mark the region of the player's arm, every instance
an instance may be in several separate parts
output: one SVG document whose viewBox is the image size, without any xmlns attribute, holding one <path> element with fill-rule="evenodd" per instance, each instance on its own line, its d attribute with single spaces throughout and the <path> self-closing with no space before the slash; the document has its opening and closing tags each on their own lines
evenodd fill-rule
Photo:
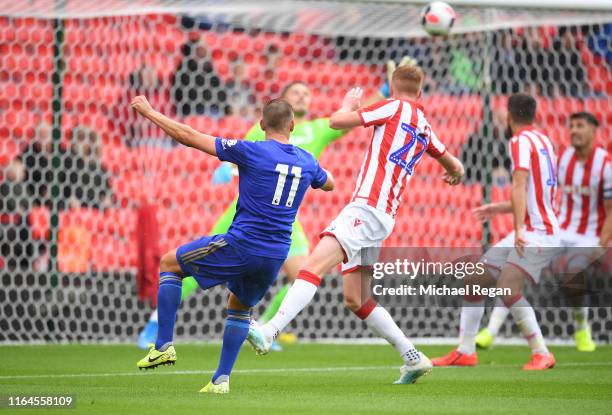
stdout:
<svg viewBox="0 0 612 415">
<path fill-rule="evenodd" d="M 363 90 L 359 87 L 355 87 L 348 91 L 343 100 L 341 108 L 339 109 L 330 116 L 329 123 L 331 128 L 340 130 L 352 128 L 363 124 L 361 115 L 356 111 L 360 106 Z"/>
<path fill-rule="evenodd" d="M 502 201 L 504 202 L 488 203 L 476 208 L 472 211 L 477 220 L 485 221 L 490 219 L 496 215 L 501 214 L 512 213 L 512 206 L 510 201 Z"/>
<path fill-rule="evenodd" d="M 520 135 L 511 139 L 510 144 L 510 153 L 513 167 L 510 202 L 511 202 L 511 208 L 514 220 L 515 238 L 515 248 L 522 257 L 526 244 L 523 227 L 527 209 L 527 186 L 531 165 L 530 161 L 531 157 L 531 145 L 529 140 L 525 137 Z"/>
<path fill-rule="evenodd" d="M 217 155 L 214 136 L 201 133 L 189 126 L 173 120 L 153 109 L 147 100 L 145 96 L 136 96 L 131 103 L 131 107 L 143 116 L 158 126 L 167 134 L 178 142 L 186 146 L 195 148 L 214 156 Z"/>
<path fill-rule="evenodd" d="M 326 191 L 332 191 L 335 187 L 335 183 L 332 173 L 325 169 L 323 169 L 325 172 L 327 176 L 325 183 L 321 186 L 321 190 Z"/>
<path fill-rule="evenodd" d="M 602 179 L 603 181 L 602 191 L 603 191 L 602 197 L 604 202 L 605 218 L 602 228 L 599 241 L 601 247 L 606 248 L 612 237 L 612 162 L 609 157 L 605 161 Z"/>
<path fill-rule="evenodd" d="M 341 108 L 330 117 L 330 127 L 336 129 L 347 129 L 366 124 L 371 125 L 375 125 L 376 123 L 363 119 L 360 113 L 356 111 L 361 105 L 361 99 L 364 91 L 361 88 L 357 87 L 350 90 L 345 97 Z M 379 91 L 369 96 L 365 99 L 364 106 L 368 107 L 390 97 L 390 86 L 393 73 L 397 67 L 394 61 L 391 60 L 387 62 L 387 79 Z M 418 65 L 417 61 L 409 56 L 404 56 L 401 60 L 399 66 L 411 66 Z"/>
<path fill-rule="evenodd" d="M 382 86 L 373 94 L 368 97 L 365 101 L 365 105 L 367 106 L 379 101 L 390 98 L 391 91 L 390 87 L 392 79 L 393 72 L 399 67 L 406 66 L 418 66 L 417 60 L 408 55 L 404 55 L 397 66 L 394 60 L 388 60 L 386 64 L 386 79 Z"/>
<path fill-rule="evenodd" d="M 335 182 L 333 177 L 331 173 L 319 165 L 318 162 L 314 161 L 316 163 L 316 167 L 313 178 L 311 182 L 311 187 L 315 189 L 320 189 L 327 192 L 333 190 L 335 186 Z"/>
<path fill-rule="evenodd" d="M 601 247 L 606 247 L 612 238 L 612 197 L 604 200 L 604 205 L 605 213 L 606 217 L 601 231 L 599 242 Z M 612 194 L 612 189 L 610 191 Z"/>
<path fill-rule="evenodd" d="M 517 169 L 512 173 L 511 196 L 511 208 L 514 220 L 515 240 L 515 246 L 521 255 L 526 244 L 523 233 L 523 229 L 527 206 L 527 185 L 529 174 L 529 170 Z"/>
<path fill-rule="evenodd" d="M 347 130 L 351 128 L 363 125 L 364 121 L 362 117 L 356 110 L 362 105 L 361 101 L 363 94 L 362 88 L 357 87 L 350 90 L 346 95 L 343 101 L 342 107 L 331 116 L 329 122 L 331 128 L 341 130 Z M 380 89 L 366 98 L 363 107 L 369 107 L 374 104 L 386 99 L 390 96 L 390 85 L 392 74 L 396 67 L 395 61 L 387 61 L 387 80 Z M 406 56 L 402 58 L 399 66 L 410 65 L 417 65 L 416 60 Z"/>
<path fill-rule="evenodd" d="M 438 138 L 436 134 L 424 118 L 423 119 L 424 124 L 420 127 L 422 131 L 428 131 L 429 140 L 426 152 L 432 157 L 444 168 L 445 172 L 443 179 L 448 185 L 456 185 L 460 183 L 465 173 L 465 169 L 460 160 L 448 152 L 445 146 Z"/>
<path fill-rule="evenodd" d="M 464 167 L 460 160 L 455 157 L 446 150 L 440 157 L 436 158 L 437 162 L 445 169 L 444 181 L 450 185 L 455 185 L 459 184 L 465 173 Z"/>
</svg>

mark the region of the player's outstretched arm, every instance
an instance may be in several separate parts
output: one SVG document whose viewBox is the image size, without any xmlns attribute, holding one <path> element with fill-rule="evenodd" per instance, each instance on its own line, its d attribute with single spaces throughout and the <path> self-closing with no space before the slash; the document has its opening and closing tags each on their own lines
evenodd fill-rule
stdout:
<svg viewBox="0 0 612 415">
<path fill-rule="evenodd" d="M 131 107 L 143 116 L 161 128 L 161 129 L 178 142 L 184 145 L 198 149 L 211 155 L 216 156 L 215 137 L 197 131 L 188 125 L 180 123 L 169 118 L 157 111 L 153 109 L 147 100 L 145 96 L 136 96 L 131 103 Z"/>
<path fill-rule="evenodd" d="M 355 87 L 348 91 L 343 100 L 342 107 L 332 114 L 329 120 L 329 124 L 331 128 L 340 130 L 347 129 L 362 125 L 362 121 L 360 115 L 356 110 L 360 107 L 363 94 L 363 89 L 359 87 Z"/>
<path fill-rule="evenodd" d="M 440 163 L 446 172 L 444 176 L 444 181 L 450 185 L 456 185 L 460 183 L 465 173 L 464 167 L 460 160 L 459 160 L 447 151 L 441 156 L 435 159 Z"/>
<path fill-rule="evenodd" d="M 477 220 L 484 221 L 488 220 L 492 218 L 497 214 L 512 213 L 512 208 L 510 200 L 501 202 L 491 203 L 485 204 L 477 208 L 473 209 L 472 213 L 473 213 Z"/>
</svg>

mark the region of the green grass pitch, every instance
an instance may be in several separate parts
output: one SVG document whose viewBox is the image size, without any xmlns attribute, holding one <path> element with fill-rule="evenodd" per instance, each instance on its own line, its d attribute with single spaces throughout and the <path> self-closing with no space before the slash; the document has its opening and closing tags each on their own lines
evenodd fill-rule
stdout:
<svg viewBox="0 0 612 415">
<path fill-rule="evenodd" d="M 134 346 L 74 345 L 0 346 L 3 359 L 0 369 L 0 394 L 71 394 L 76 396 L 76 409 L 52 410 L 53 414 L 132 414 L 145 413 L 168 414 L 370 414 L 569 414 L 573 415 L 612 413 L 612 346 L 600 347 L 595 353 L 580 353 L 569 347 L 553 348 L 559 366 L 549 371 L 526 373 L 519 368 L 530 357 L 527 347 L 500 346 L 479 353 L 480 365 L 475 368 L 438 368 L 414 385 L 391 385 L 398 375 L 399 359 L 390 346 L 302 344 L 287 347 L 284 352 L 256 358 L 250 348 L 244 347 L 236 365 L 229 395 L 208 395 L 197 393 L 208 381 L 218 359 L 220 345 L 177 344 L 177 365 L 139 373 L 134 363 L 145 354 Z M 449 346 L 425 346 L 421 349 L 431 357 L 448 352 Z M 15 411 L 0 408 L 0 413 L 39 414 L 47 411 L 22 409 Z"/>
</svg>

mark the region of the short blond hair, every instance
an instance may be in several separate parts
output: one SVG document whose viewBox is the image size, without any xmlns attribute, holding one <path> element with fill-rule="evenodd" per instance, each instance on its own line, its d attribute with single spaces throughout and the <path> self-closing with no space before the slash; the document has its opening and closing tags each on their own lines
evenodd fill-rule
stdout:
<svg viewBox="0 0 612 415">
<path fill-rule="evenodd" d="M 401 93 L 415 95 L 419 94 L 424 77 L 424 72 L 419 66 L 410 66 L 406 65 L 397 68 L 392 75 L 392 86 L 396 92 Z"/>
</svg>

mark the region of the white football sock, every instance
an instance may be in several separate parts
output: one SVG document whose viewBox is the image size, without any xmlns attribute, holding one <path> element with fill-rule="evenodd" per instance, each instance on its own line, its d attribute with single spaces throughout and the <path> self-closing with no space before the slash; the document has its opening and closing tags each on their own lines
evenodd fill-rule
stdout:
<svg viewBox="0 0 612 415">
<path fill-rule="evenodd" d="M 526 338 L 533 354 L 548 354 L 549 352 L 545 344 L 541 329 L 537 321 L 534 309 L 524 297 L 522 297 L 509 308 L 516 323 L 524 337 Z"/>
<path fill-rule="evenodd" d="M 575 331 L 584 330 L 589 329 L 588 319 L 589 311 L 589 307 L 573 307 L 572 310 L 574 318 L 575 324 Z"/>
<path fill-rule="evenodd" d="M 502 325 L 509 315 L 510 311 L 504 304 L 500 297 L 497 297 L 495 304 L 490 317 L 487 328 L 490 333 L 493 337 L 497 336 Z"/>
<path fill-rule="evenodd" d="M 485 311 L 484 304 L 484 299 L 477 302 L 469 302 L 464 300 L 461 311 L 460 326 L 460 331 L 458 351 L 464 354 L 471 354 L 475 353 L 475 339 L 480 327 L 481 321 Z"/>
<path fill-rule="evenodd" d="M 156 308 L 151 315 L 149 319 L 150 322 L 157 322 L 158 320 L 158 312 Z"/>
<path fill-rule="evenodd" d="M 378 305 L 371 312 L 364 320 L 368 326 L 376 335 L 385 339 L 397 350 L 404 361 L 408 364 L 413 364 L 418 361 L 420 357 L 418 352 L 410 340 L 408 340 L 386 309 Z"/>
<path fill-rule="evenodd" d="M 299 312 L 307 306 L 314 296 L 319 286 L 298 277 L 291 286 L 281 304 L 277 312 L 269 322 L 261 327 L 262 332 L 267 338 L 271 338 L 281 331 L 296 317 Z"/>
</svg>

